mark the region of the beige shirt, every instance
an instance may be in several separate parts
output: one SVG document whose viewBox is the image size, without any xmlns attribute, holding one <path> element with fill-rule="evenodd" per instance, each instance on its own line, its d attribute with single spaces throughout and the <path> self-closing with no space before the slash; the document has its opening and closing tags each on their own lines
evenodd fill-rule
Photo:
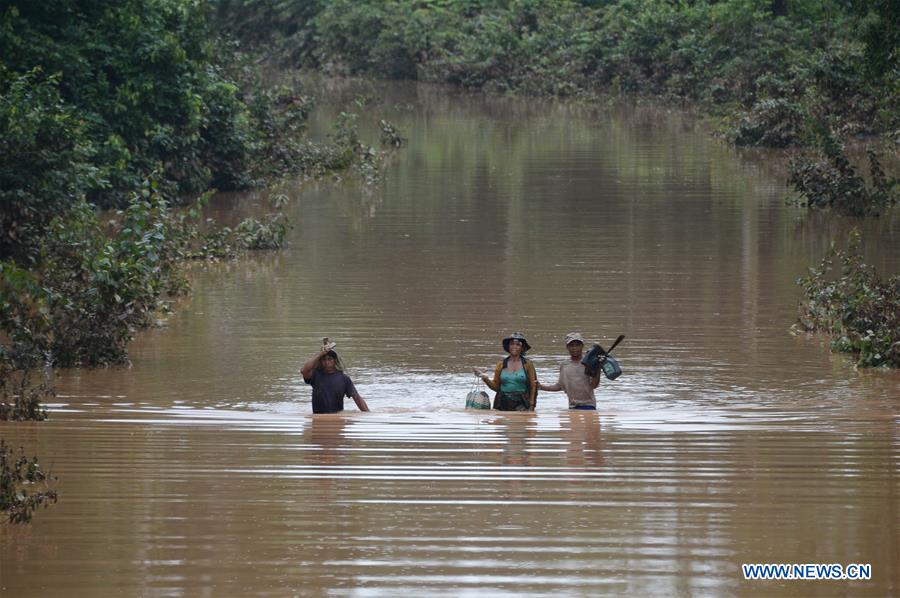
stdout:
<svg viewBox="0 0 900 598">
<path fill-rule="evenodd" d="M 567 395 L 570 408 L 580 405 L 590 405 L 596 407 L 596 400 L 593 389 L 591 387 L 591 378 L 584 373 L 584 366 L 579 362 L 568 359 L 560 365 L 559 384 Z"/>
</svg>

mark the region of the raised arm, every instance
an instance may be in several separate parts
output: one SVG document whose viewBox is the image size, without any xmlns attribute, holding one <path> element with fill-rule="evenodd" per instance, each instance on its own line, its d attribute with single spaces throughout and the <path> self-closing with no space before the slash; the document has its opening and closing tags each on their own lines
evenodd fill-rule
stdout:
<svg viewBox="0 0 900 598">
<path fill-rule="evenodd" d="M 305 381 L 311 379 L 314 370 L 320 359 L 328 352 L 324 345 L 317 353 L 306 362 L 305 362 L 301 368 L 301 373 Z"/>
</svg>

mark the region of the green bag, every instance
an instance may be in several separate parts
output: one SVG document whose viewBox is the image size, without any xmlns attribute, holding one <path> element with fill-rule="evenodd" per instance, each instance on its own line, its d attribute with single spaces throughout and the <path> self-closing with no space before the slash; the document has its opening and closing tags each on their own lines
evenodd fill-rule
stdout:
<svg viewBox="0 0 900 598">
<path fill-rule="evenodd" d="M 466 395 L 465 409 L 486 410 L 491 409 L 491 400 L 488 394 L 479 388 L 482 383 L 479 377 L 473 386 L 472 390 Z"/>
</svg>

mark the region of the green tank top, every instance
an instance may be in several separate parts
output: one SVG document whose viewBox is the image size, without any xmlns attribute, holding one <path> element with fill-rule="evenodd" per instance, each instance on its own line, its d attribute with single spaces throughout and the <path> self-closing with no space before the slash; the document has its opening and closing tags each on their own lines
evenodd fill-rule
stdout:
<svg viewBox="0 0 900 598">
<path fill-rule="evenodd" d="M 525 369 L 524 367 L 515 372 L 511 372 L 507 369 L 503 369 L 500 374 L 501 390 L 503 392 L 521 392 L 523 393 L 527 391 L 527 382 Z"/>
</svg>

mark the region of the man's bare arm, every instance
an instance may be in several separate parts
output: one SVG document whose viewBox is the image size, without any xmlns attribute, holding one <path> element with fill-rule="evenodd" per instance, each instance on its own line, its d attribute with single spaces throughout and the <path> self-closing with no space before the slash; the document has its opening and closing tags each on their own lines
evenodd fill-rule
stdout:
<svg viewBox="0 0 900 598">
<path fill-rule="evenodd" d="M 352 394 L 352 397 L 360 411 L 364 411 L 366 412 L 370 411 L 364 399 L 357 393 Z"/>
</svg>

